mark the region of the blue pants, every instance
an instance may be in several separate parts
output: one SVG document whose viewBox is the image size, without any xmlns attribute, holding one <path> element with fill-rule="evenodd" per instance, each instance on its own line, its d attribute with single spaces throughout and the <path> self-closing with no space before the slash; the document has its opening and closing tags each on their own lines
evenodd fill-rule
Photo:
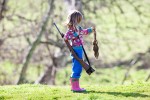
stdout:
<svg viewBox="0 0 150 100">
<path fill-rule="evenodd" d="M 82 66 L 79 62 L 79 61 L 75 59 L 73 55 L 71 55 L 72 57 L 72 71 L 71 78 L 80 78 L 82 70 Z M 80 59 L 83 59 L 83 51 L 82 47 L 73 47 L 74 50 L 77 55 Z"/>
</svg>

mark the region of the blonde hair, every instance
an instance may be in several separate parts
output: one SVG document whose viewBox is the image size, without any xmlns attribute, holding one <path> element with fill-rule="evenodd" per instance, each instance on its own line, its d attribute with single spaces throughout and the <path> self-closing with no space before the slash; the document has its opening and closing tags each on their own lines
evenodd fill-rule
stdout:
<svg viewBox="0 0 150 100">
<path fill-rule="evenodd" d="M 76 25 L 81 22 L 81 21 L 83 17 L 83 16 L 79 11 L 75 10 L 73 11 L 69 14 L 67 19 L 66 24 L 68 28 L 73 27 L 75 25 Z"/>
</svg>

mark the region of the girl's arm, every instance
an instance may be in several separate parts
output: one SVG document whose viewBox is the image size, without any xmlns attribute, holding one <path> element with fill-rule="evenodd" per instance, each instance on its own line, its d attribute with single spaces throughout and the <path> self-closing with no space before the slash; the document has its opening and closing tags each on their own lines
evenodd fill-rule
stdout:
<svg viewBox="0 0 150 100">
<path fill-rule="evenodd" d="M 70 40 L 74 39 L 73 35 L 70 34 L 73 34 L 69 31 L 67 32 L 66 33 L 64 36 L 65 41 L 66 40 Z"/>
<path fill-rule="evenodd" d="M 89 34 L 93 32 L 95 28 L 91 27 L 92 28 L 82 29 L 80 27 L 80 34 L 85 35 Z"/>
</svg>

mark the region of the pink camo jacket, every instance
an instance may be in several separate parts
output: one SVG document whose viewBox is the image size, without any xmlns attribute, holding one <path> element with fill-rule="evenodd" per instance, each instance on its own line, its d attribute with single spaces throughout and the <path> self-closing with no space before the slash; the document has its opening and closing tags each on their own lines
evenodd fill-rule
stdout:
<svg viewBox="0 0 150 100">
<path fill-rule="evenodd" d="M 68 29 L 68 31 L 66 33 L 64 37 L 65 39 L 70 40 L 70 44 L 71 44 L 71 46 L 73 46 L 73 47 L 81 46 L 84 42 L 83 42 L 83 35 L 87 35 L 90 34 L 92 32 L 92 28 L 83 29 L 80 27 L 79 29 L 73 29 L 73 28 Z M 79 35 L 79 38 L 76 37 Z M 79 38 L 80 38 L 80 39 Z"/>
</svg>

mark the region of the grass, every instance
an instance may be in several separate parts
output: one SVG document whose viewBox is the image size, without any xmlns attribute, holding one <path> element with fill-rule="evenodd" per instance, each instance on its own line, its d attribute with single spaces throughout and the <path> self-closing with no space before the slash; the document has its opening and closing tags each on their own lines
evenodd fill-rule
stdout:
<svg viewBox="0 0 150 100">
<path fill-rule="evenodd" d="M 61 86 L 63 87 L 57 86 L 39 85 L 28 84 L 20 85 L 12 85 L 0 86 L 0 100 L 150 100 L 150 83 L 134 83 L 136 84 L 124 85 L 113 85 L 109 86 L 103 85 L 98 85 L 92 86 L 92 84 L 86 85 L 81 87 L 86 87 L 87 91 L 88 92 L 82 93 L 74 93 L 70 91 L 70 87 L 68 86 Z"/>
</svg>

